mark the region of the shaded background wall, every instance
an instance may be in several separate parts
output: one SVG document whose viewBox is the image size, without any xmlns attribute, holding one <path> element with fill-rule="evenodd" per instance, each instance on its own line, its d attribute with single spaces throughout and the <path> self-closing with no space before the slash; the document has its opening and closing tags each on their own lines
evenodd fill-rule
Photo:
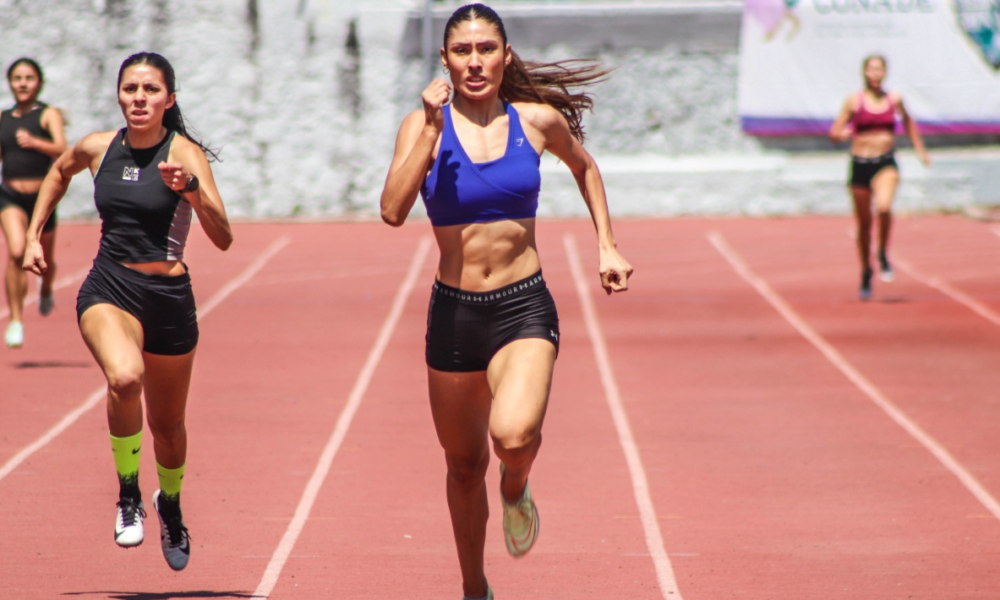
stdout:
<svg viewBox="0 0 1000 600">
<path fill-rule="evenodd" d="M 122 127 L 114 82 L 122 59 L 139 49 L 161 52 L 173 62 L 178 76 L 178 101 L 190 122 L 209 144 L 222 150 L 223 162 L 213 167 L 230 212 L 235 217 L 321 216 L 374 217 L 399 121 L 418 106 L 424 71 L 420 43 L 422 1 L 393 0 L 0 0 L 0 64 L 26 54 L 41 61 L 47 80 L 42 99 L 63 108 L 69 120 L 68 136 L 72 141 L 89 132 Z M 820 139 L 763 141 L 741 134 L 736 108 L 737 57 L 741 6 L 739 0 L 583 2 L 508 2 L 497 5 L 515 49 L 531 61 L 590 56 L 617 70 L 609 81 L 596 88 L 597 111 L 587 118 L 588 149 L 599 159 L 615 214 L 626 215 L 839 213 L 848 211 L 845 189 L 846 156 Z M 984 145 L 939 153 L 935 167 L 928 172 L 903 153 L 904 184 L 899 206 L 913 210 L 951 209 L 988 199 L 999 187 L 996 149 Z M 585 215 L 574 181 L 563 167 L 544 159 L 541 215 Z M 91 183 L 81 174 L 60 208 L 63 217 L 94 215 Z M 434 45 L 439 47 L 444 21 L 459 2 L 437 2 L 434 11 Z M 10 94 L 3 88 L 0 103 L 10 105 Z M 837 110 L 840 98 L 831 98 L 831 114 Z"/>
</svg>

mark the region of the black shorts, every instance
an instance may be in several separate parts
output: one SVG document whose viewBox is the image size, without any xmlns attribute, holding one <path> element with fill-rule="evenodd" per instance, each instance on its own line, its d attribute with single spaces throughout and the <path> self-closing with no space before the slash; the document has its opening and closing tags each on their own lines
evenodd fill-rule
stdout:
<svg viewBox="0 0 1000 600">
<path fill-rule="evenodd" d="M 90 272 L 79 292 L 77 300 L 78 321 L 87 309 L 98 304 L 111 304 L 135 316 L 142 326 L 144 337 L 143 351 L 160 355 L 184 355 L 196 348 L 199 336 L 195 303 L 189 274 L 174 276 L 149 275 L 125 266 L 109 258 L 98 255 Z"/>
<path fill-rule="evenodd" d="M 857 187 L 867 189 L 871 189 L 871 183 L 875 176 L 884 168 L 891 167 L 898 170 L 898 166 L 895 160 L 893 151 L 876 157 L 864 157 L 852 156 L 849 183 L 851 187 Z"/>
<path fill-rule="evenodd" d="M 430 299 L 426 340 L 426 361 L 428 366 L 436 370 L 450 372 L 472 372 L 486 370 L 491 359 L 503 346 L 517 339 L 538 338 L 549 340 L 559 352 L 559 330 L 556 306 L 540 272 L 500 289 L 484 292 L 470 292 L 435 282 Z"/>
<path fill-rule="evenodd" d="M 12 189 L 5 184 L 0 183 L 0 211 L 10 206 L 14 206 L 18 207 L 25 212 L 29 220 L 32 216 L 37 198 L 39 194 L 23 194 Z M 55 230 L 57 223 L 57 217 L 54 210 L 43 227 L 43 233 L 47 233 Z"/>
</svg>

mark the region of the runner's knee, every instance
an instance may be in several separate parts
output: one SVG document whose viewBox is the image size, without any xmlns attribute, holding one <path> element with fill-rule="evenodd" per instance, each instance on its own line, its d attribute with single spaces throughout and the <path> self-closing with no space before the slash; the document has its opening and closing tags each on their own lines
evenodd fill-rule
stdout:
<svg viewBox="0 0 1000 600">
<path fill-rule="evenodd" d="M 157 419 L 150 416 L 149 421 L 149 428 L 154 438 L 171 446 L 186 438 L 186 428 L 183 417 L 175 419 Z"/>
<path fill-rule="evenodd" d="M 446 453 L 446 460 L 449 478 L 461 487 L 473 487 L 481 483 L 485 478 L 489 462 L 489 453 L 483 453 L 480 457 L 466 456 L 462 456 Z"/>
<path fill-rule="evenodd" d="M 500 455 L 515 456 L 523 454 L 531 454 L 535 453 L 540 442 L 540 430 L 536 427 L 525 428 L 509 426 L 511 427 L 498 427 L 492 428 L 490 433 L 493 440 L 495 451 Z"/>
<path fill-rule="evenodd" d="M 141 393 L 143 378 L 143 370 L 141 365 L 133 365 L 124 360 L 123 362 L 117 364 L 113 364 L 106 368 L 105 372 L 108 382 L 108 384 L 114 398 L 118 400 L 138 399 Z"/>
</svg>

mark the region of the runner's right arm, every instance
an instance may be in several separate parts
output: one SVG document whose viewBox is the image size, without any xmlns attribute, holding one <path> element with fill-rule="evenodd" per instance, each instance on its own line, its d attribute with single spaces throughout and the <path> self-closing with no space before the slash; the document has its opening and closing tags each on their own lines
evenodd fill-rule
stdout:
<svg viewBox="0 0 1000 600">
<path fill-rule="evenodd" d="M 840 143 L 849 140 L 853 132 L 848 123 L 852 117 L 855 109 L 855 100 L 853 95 L 845 99 L 840 113 L 832 125 L 829 132 L 829 138 L 835 143 Z"/>
<path fill-rule="evenodd" d="M 42 228 L 67 190 L 73 176 L 88 167 L 94 172 L 98 167 L 105 151 L 117 132 L 103 132 L 88 135 L 62 154 L 53 164 L 42 183 L 26 235 L 26 243 L 23 264 L 23 268 L 40 275 L 47 269 L 40 240 Z"/>
<path fill-rule="evenodd" d="M 417 198 L 436 144 L 444 125 L 443 107 L 447 103 L 451 88 L 450 84 L 439 78 L 429 84 L 422 95 L 424 108 L 411 113 L 404 119 L 397 136 L 395 151 L 380 200 L 382 221 L 396 228 L 404 223 Z"/>
</svg>

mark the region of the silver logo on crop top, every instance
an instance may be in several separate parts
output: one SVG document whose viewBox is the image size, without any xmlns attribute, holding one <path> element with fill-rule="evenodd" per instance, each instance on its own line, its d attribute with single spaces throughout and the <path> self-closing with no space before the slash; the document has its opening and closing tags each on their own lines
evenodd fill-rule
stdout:
<svg viewBox="0 0 1000 600">
<path fill-rule="evenodd" d="M 125 166 L 124 169 L 122 178 L 123 180 L 136 182 L 139 181 L 140 172 L 140 168 L 136 167 Z"/>
</svg>

